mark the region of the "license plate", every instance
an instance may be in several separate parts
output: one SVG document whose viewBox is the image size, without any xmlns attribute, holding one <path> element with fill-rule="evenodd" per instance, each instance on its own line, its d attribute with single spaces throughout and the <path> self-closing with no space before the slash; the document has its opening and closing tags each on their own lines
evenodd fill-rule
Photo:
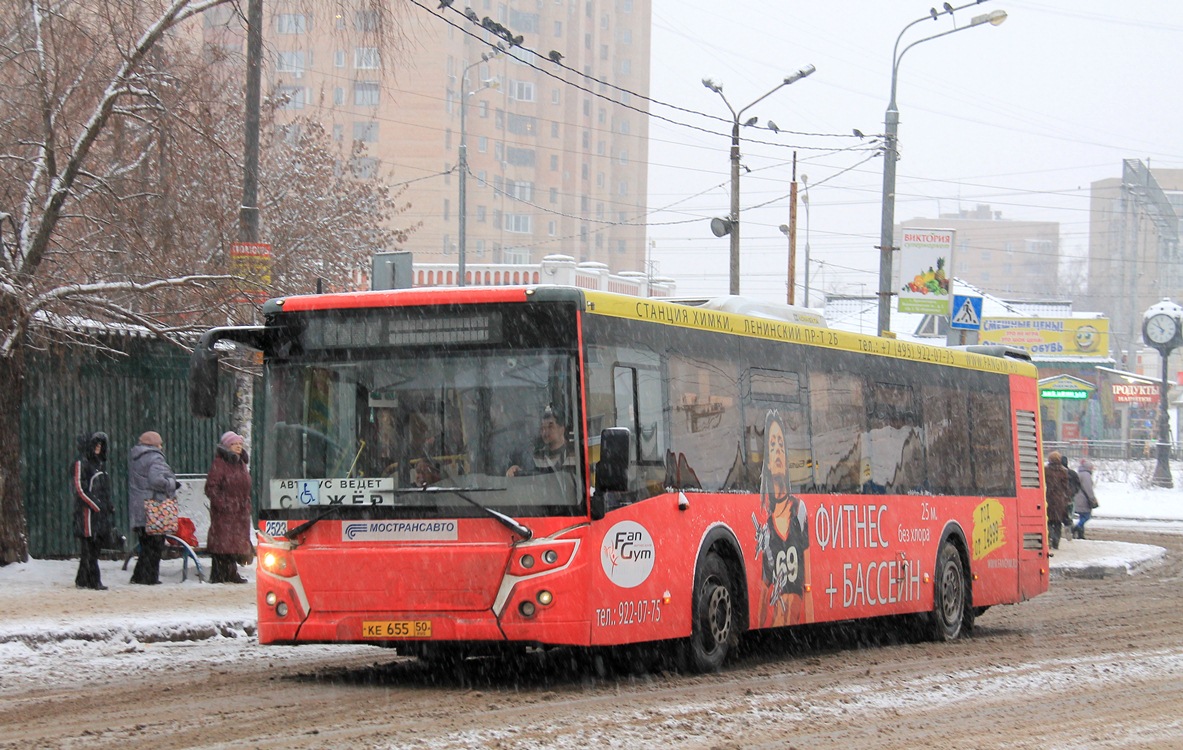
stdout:
<svg viewBox="0 0 1183 750">
<path fill-rule="evenodd" d="M 362 637 L 367 638 L 409 638 L 426 639 L 432 637 L 432 621 L 401 621 L 362 621 Z"/>
</svg>

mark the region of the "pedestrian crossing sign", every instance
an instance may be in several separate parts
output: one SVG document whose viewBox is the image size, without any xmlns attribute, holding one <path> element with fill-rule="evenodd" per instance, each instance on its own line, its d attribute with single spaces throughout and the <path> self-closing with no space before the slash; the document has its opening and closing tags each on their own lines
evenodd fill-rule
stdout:
<svg viewBox="0 0 1183 750">
<path fill-rule="evenodd" d="M 952 311 L 950 319 L 950 327 L 955 329 L 970 330 L 981 330 L 982 306 L 983 297 L 979 296 L 961 295 L 953 295 L 952 306 Z"/>
</svg>

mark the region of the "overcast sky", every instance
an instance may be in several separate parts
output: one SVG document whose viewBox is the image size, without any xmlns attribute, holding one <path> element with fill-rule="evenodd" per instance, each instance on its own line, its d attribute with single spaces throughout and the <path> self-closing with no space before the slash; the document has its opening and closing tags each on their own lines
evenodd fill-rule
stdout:
<svg viewBox="0 0 1183 750">
<path fill-rule="evenodd" d="M 794 71 L 812 63 L 816 73 L 778 91 L 743 114 L 774 121 L 782 133 L 743 128 L 742 163 L 752 171 L 741 176 L 742 294 L 785 301 L 788 241 L 777 227 L 787 221 L 793 147 L 810 187 L 809 233 L 812 300 L 821 289 L 850 293 L 876 292 L 883 161 L 875 152 L 890 92 L 892 48 L 905 25 L 928 14 L 931 3 L 913 0 L 653 0 L 652 98 L 726 120 L 722 123 L 653 103 L 650 131 L 650 240 L 658 274 L 677 279 L 679 295 L 724 294 L 728 289 L 729 240 L 711 235 L 707 219 L 728 214 L 730 115 L 722 100 L 700 83 L 705 76 L 717 81 L 736 110 L 761 97 Z M 1148 159 L 1152 167 L 1183 168 L 1183 111 L 1176 81 L 1183 64 L 1183 4 L 1173 0 L 990 0 L 954 14 L 959 26 L 980 14 L 1005 9 L 1009 18 L 999 26 L 982 25 L 919 44 L 903 56 L 896 84 L 900 116 L 896 222 L 988 203 L 1005 218 L 1059 222 L 1065 253 L 1085 255 L 1088 241 L 1088 192 L 1091 181 L 1120 176 L 1122 158 Z M 948 14 L 910 28 L 899 46 L 953 27 Z M 806 216 L 798 207 L 797 303 L 802 300 Z M 847 137 L 856 127 L 869 138 Z"/>
</svg>

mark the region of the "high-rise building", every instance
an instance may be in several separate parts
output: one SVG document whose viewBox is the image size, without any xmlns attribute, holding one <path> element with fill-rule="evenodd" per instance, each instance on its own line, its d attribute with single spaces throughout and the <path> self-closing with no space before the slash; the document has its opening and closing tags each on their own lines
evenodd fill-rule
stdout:
<svg viewBox="0 0 1183 750">
<path fill-rule="evenodd" d="M 1166 296 L 1183 303 L 1183 254 L 1180 247 L 1180 218 L 1183 214 L 1183 169 L 1150 169 L 1140 159 L 1123 160 L 1122 177 L 1099 180 L 1091 183 L 1088 288 L 1085 302 L 1090 309 L 1104 312 L 1110 319 L 1111 344 L 1119 366 L 1132 370 L 1137 369 L 1137 352 L 1143 347 L 1141 324 L 1144 311 Z"/>
<path fill-rule="evenodd" d="M 915 218 L 900 223 L 900 229 L 938 228 L 955 230 L 955 252 L 952 274 L 997 297 L 1009 300 L 1038 300 L 1075 291 L 1057 289 L 1058 267 L 1060 257 L 1059 224 L 1055 222 L 1012 220 L 1004 219 L 1001 212 L 979 204 L 975 208 L 951 213 L 941 213 L 938 219 Z"/>
<path fill-rule="evenodd" d="M 374 251 L 410 250 L 417 263 L 457 263 L 460 251 L 460 146 L 467 150 L 465 259 L 469 263 L 539 263 L 545 255 L 564 254 L 582 262 L 601 262 L 614 271 L 644 271 L 651 0 L 474 0 L 473 6 L 422 1 L 395 3 L 393 14 L 376 13 L 370 1 L 322 3 L 268 0 L 265 5 L 263 88 L 287 96 L 284 117 L 315 116 L 345 149 L 354 141 L 365 143 L 365 153 L 353 166 L 360 175 L 378 174 L 406 191 L 402 198 L 411 208 L 395 220 L 400 225 L 421 223 L 403 246 Z M 214 15 L 204 23 L 206 43 L 233 46 L 240 35 L 225 31 L 237 21 Z"/>
</svg>

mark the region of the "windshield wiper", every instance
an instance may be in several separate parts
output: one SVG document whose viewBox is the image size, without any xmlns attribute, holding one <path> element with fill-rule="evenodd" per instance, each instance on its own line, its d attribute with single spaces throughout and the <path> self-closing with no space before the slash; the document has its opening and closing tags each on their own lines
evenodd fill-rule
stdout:
<svg viewBox="0 0 1183 750">
<path fill-rule="evenodd" d="M 396 494 L 434 493 L 447 493 L 456 495 L 466 502 L 481 510 L 513 531 L 523 537 L 527 541 L 532 538 L 533 532 L 528 527 L 511 517 L 493 509 L 466 495 L 465 492 L 487 492 L 504 491 L 504 488 L 483 488 L 479 487 L 467 488 L 462 488 L 431 486 L 394 490 Z"/>
<path fill-rule="evenodd" d="M 426 493 L 430 494 L 439 493 L 455 493 L 457 489 L 461 489 L 466 492 L 505 492 L 507 488 L 501 487 L 464 487 L 460 488 L 444 486 L 436 486 L 429 485 L 423 486 L 404 488 L 397 488 L 393 490 L 393 494 L 409 494 Z"/>
<path fill-rule="evenodd" d="M 484 505 L 461 492 L 454 489 L 451 491 L 463 500 L 476 507 L 501 523 L 512 531 L 522 536 L 523 541 L 529 541 L 533 536 L 533 531 L 523 524 L 509 516 Z"/>
<path fill-rule="evenodd" d="M 509 516 L 486 506 L 454 488 L 436 487 L 424 487 L 411 490 L 402 490 L 398 494 L 408 494 L 418 492 L 441 493 L 445 492 L 455 494 L 463 500 L 484 512 L 527 541 L 533 537 L 533 531 L 523 524 Z M 303 533 L 319 522 L 340 511 L 345 505 L 332 505 L 315 517 L 300 525 L 287 531 L 283 536 L 290 540 L 294 540 L 299 534 Z M 465 488 L 470 491 L 496 491 L 501 488 Z"/>
<path fill-rule="evenodd" d="M 345 505 L 331 505 L 324 511 L 313 518 L 300 525 L 285 532 L 283 536 L 289 540 L 293 540 L 300 534 L 306 531 L 316 524 L 320 521 L 340 511 Z"/>
</svg>

